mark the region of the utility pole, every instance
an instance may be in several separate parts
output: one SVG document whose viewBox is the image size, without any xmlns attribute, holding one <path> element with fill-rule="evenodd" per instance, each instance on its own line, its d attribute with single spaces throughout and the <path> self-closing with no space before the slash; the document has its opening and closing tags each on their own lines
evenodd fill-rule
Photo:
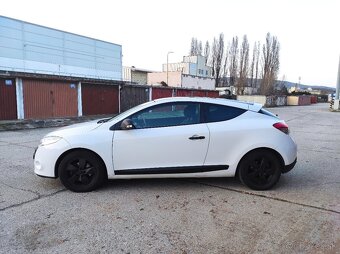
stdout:
<svg viewBox="0 0 340 254">
<path fill-rule="evenodd" d="M 339 57 L 339 61 L 338 72 L 337 79 L 336 92 L 335 99 L 339 100 L 340 98 L 339 99 L 340 85 L 340 55 Z"/>
<path fill-rule="evenodd" d="M 338 73 L 337 78 L 336 91 L 334 99 L 333 105 L 331 105 L 333 110 L 338 111 L 340 110 L 340 102 L 339 98 L 340 86 L 340 57 L 339 55 L 339 60 Z"/>
</svg>

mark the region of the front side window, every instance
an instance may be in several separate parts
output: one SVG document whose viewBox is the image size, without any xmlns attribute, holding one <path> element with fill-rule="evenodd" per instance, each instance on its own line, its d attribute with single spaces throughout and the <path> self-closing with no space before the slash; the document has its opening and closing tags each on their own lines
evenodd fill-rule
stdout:
<svg viewBox="0 0 340 254">
<path fill-rule="evenodd" d="M 159 105 L 153 106 L 149 108 L 142 110 L 130 116 L 130 120 L 131 119 L 136 129 L 152 128 L 163 127 L 167 127 L 183 125 L 196 124 L 200 122 L 200 111 L 198 103 L 188 102 L 177 102 L 175 103 L 167 103 Z"/>
<path fill-rule="evenodd" d="M 224 121 L 232 119 L 246 112 L 246 110 L 234 107 L 227 106 L 215 104 L 211 104 L 205 103 L 203 107 L 203 121 L 207 123 Z"/>
</svg>

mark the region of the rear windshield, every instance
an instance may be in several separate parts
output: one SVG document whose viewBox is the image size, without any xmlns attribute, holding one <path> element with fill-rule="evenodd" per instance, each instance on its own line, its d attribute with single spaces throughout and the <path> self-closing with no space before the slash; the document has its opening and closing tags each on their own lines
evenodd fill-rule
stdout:
<svg viewBox="0 0 340 254">
<path fill-rule="evenodd" d="M 271 112 L 263 108 L 261 108 L 259 112 L 259 113 L 273 117 L 277 118 L 279 117 L 275 114 L 274 114 Z"/>
</svg>

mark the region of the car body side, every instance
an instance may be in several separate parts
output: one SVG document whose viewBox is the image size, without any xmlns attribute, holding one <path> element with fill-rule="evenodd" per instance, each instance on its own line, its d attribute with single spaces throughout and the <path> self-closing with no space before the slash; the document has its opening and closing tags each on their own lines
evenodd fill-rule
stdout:
<svg viewBox="0 0 340 254">
<path fill-rule="evenodd" d="M 71 128 L 67 131 L 63 129 L 50 133 L 49 136 L 62 136 L 62 140 L 53 145 L 53 152 L 51 151 L 52 147 L 48 146 L 39 147 L 35 155 L 35 174 L 47 177 L 58 177 L 58 164 L 66 154 L 77 149 L 83 149 L 91 151 L 98 155 L 104 163 L 107 171 L 107 175 L 109 179 L 120 178 L 141 178 L 194 177 L 212 177 L 235 176 L 238 164 L 244 155 L 253 150 L 261 148 L 274 150 L 281 158 L 284 166 L 293 163 L 296 158 L 297 149 L 294 141 L 282 132 L 271 126 L 281 120 L 256 112 L 258 105 L 252 106 L 255 107 L 254 111 L 248 110 L 251 104 L 245 104 L 241 106 L 248 111 L 233 119 L 225 121 L 208 123 L 200 123 L 207 126 L 209 134 L 207 151 L 202 166 L 209 165 L 226 165 L 229 167 L 223 170 L 207 172 L 174 174 L 122 175 L 115 174 L 115 171 L 120 169 L 115 166 L 114 153 L 115 133 L 124 130 L 109 130 L 113 125 L 126 118 L 128 115 L 150 106 L 151 103 L 138 107 L 135 111 L 124 113 L 111 121 L 99 124 L 96 121 L 91 124 L 87 123 L 85 128 L 81 128 L 82 124 L 79 124 L 79 128 Z M 130 153 L 127 158 L 132 160 L 134 155 Z M 222 106 L 227 104 L 223 101 L 217 100 Z M 175 145 L 167 149 L 179 149 Z M 162 100 L 157 100 L 154 104 L 162 103 Z M 163 128 L 178 128 L 176 127 L 160 127 Z M 227 105 L 234 104 L 229 101 Z M 152 131 L 157 131 L 157 127 Z"/>
</svg>

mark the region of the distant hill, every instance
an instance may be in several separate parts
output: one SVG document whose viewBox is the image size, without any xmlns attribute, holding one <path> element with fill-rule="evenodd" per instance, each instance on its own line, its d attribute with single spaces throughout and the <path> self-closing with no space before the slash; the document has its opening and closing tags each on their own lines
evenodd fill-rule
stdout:
<svg viewBox="0 0 340 254">
<path fill-rule="evenodd" d="M 315 86 L 300 84 L 295 83 L 287 81 L 276 80 L 276 86 L 281 88 L 283 84 L 288 90 L 292 87 L 298 86 L 300 89 L 305 90 L 309 88 L 311 88 L 314 90 L 321 90 L 323 94 L 326 94 L 335 93 L 336 89 L 332 87 L 324 86 Z M 257 79 L 251 80 L 249 77 L 247 80 L 247 85 L 245 86 L 250 87 L 259 88 L 262 80 L 261 79 Z M 224 77 L 220 79 L 218 87 L 228 87 L 231 82 L 231 78 L 229 77 Z M 252 81 L 252 86 L 251 84 Z"/>
<path fill-rule="evenodd" d="M 337 90 L 336 89 L 332 87 L 322 86 L 310 86 L 302 84 L 299 84 L 287 81 L 284 81 L 284 84 L 286 87 L 288 89 L 292 87 L 298 86 L 301 89 L 305 89 L 312 88 L 314 90 L 329 91 L 329 93 L 333 93 Z M 278 82 L 280 82 L 279 80 Z"/>
</svg>

